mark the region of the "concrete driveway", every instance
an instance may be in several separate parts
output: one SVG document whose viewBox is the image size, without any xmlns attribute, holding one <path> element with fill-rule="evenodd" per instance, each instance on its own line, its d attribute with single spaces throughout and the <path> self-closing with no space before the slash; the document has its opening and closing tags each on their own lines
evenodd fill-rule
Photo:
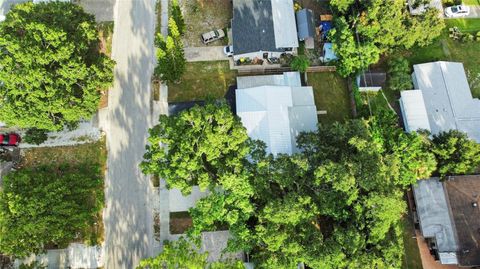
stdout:
<svg viewBox="0 0 480 269">
<path fill-rule="evenodd" d="M 223 52 L 223 50 L 224 46 L 207 46 L 205 47 L 188 47 L 184 48 L 184 50 L 185 56 L 188 62 L 205 61 L 209 61 L 228 60 L 228 58 Z"/>
<path fill-rule="evenodd" d="M 469 6 L 470 10 L 470 14 L 465 18 L 480 18 L 480 5 L 476 5 L 478 6 Z"/>
<path fill-rule="evenodd" d="M 112 54 L 116 62 L 114 86 L 109 93 L 108 108 L 104 125 L 107 136 L 108 157 L 105 189 L 106 207 L 104 211 L 105 235 L 105 268 L 110 269 L 135 268 L 141 259 L 152 255 L 154 243 L 153 230 L 153 219 L 151 199 L 153 192 L 149 178 L 142 174 L 139 168 L 147 141 L 147 132 L 152 123 L 151 88 L 150 82 L 154 66 L 154 58 L 155 0 L 117 0 Z"/>
</svg>

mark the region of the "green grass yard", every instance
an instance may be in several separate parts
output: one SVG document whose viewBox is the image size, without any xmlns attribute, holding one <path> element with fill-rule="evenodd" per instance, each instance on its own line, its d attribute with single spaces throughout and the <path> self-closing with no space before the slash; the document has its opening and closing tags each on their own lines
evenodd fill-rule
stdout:
<svg viewBox="0 0 480 269">
<path fill-rule="evenodd" d="M 463 0 L 462 3 L 462 4 L 467 5 L 480 5 L 480 0 Z"/>
<path fill-rule="evenodd" d="M 446 22 L 446 28 L 442 36 L 430 45 L 422 48 L 413 48 L 405 53 L 411 64 L 415 64 L 433 61 L 441 60 L 462 62 L 466 70 L 473 96 L 478 98 L 480 95 L 480 41 L 462 42 L 451 39 L 448 35 L 449 28 L 456 26 L 464 33 L 470 33 L 475 35 L 480 29 L 480 19 L 448 19 Z"/>
<path fill-rule="evenodd" d="M 410 216 L 405 215 L 402 220 L 400 224 L 402 228 L 403 232 L 404 250 L 404 257 L 402 265 L 402 269 L 422 269 L 422 264 L 419 250 L 416 238 L 413 238 L 414 234 L 414 229 L 412 221 Z"/>
<path fill-rule="evenodd" d="M 181 83 L 170 83 L 168 86 L 169 92 L 168 101 L 172 102 L 193 101 L 204 100 L 208 97 L 213 98 L 224 98 L 229 86 L 236 84 L 237 71 L 230 70 L 228 61 L 213 61 L 211 62 L 188 62 L 186 68 L 185 72 L 181 79 Z"/>
<path fill-rule="evenodd" d="M 337 74 L 332 72 L 318 72 L 314 73 L 307 73 L 307 84 L 313 87 L 315 102 L 317 110 L 326 110 L 327 114 L 323 115 L 319 115 L 319 122 L 324 123 L 332 123 L 336 121 L 343 121 L 346 119 L 351 117 L 349 97 L 347 86 L 347 82 Z"/>
</svg>

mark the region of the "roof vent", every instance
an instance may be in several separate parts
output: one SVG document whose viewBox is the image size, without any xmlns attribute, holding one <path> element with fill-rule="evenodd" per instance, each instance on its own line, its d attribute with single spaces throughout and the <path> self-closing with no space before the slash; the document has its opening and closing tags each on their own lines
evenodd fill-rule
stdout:
<svg viewBox="0 0 480 269">
<path fill-rule="evenodd" d="M 472 207 L 476 208 L 477 206 L 478 208 L 478 204 L 475 200 L 475 202 L 472 202 Z"/>
</svg>

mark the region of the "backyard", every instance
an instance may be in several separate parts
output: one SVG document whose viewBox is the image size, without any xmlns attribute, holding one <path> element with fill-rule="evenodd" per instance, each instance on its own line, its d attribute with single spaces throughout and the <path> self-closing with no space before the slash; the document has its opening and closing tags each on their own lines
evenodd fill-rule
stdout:
<svg viewBox="0 0 480 269">
<path fill-rule="evenodd" d="M 426 47 L 420 48 L 414 48 L 404 53 L 409 60 L 411 64 L 415 64 L 433 61 L 442 60 L 462 62 L 464 65 L 472 92 L 473 96 L 479 98 L 480 96 L 480 41 L 472 41 L 468 42 L 456 41 L 449 37 L 449 29 L 455 26 L 459 28 L 462 33 L 470 33 L 474 35 L 480 30 L 480 19 L 447 19 L 446 22 L 446 27 L 441 37 L 432 44 Z"/>
<path fill-rule="evenodd" d="M 328 114 L 319 115 L 319 122 L 324 123 L 332 123 L 336 121 L 343 121 L 351 116 L 349 96 L 346 81 L 337 74 L 332 72 L 316 72 L 314 73 L 307 73 L 307 84 L 313 87 L 315 102 L 318 111 L 324 110 Z"/>
<path fill-rule="evenodd" d="M 400 226 L 402 227 L 403 233 L 404 249 L 405 253 L 404 254 L 404 258 L 402 266 L 403 269 L 422 269 L 422 264 L 419 250 L 416 238 L 414 238 L 415 233 L 414 232 L 414 228 L 411 216 L 405 215 L 402 220 Z"/>
<path fill-rule="evenodd" d="M 33 148 L 24 150 L 22 160 L 20 164 L 20 168 L 33 168 L 42 166 L 46 166 L 51 168 L 66 167 L 73 173 L 82 170 L 85 176 L 93 178 L 103 178 L 106 167 L 107 152 L 104 138 L 99 141 L 74 146 L 46 147 Z M 102 244 L 104 235 L 102 216 L 102 210 L 99 210 L 95 223 L 91 223 L 90 227 L 80 232 L 81 241 L 89 245 Z M 91 200 L 86 202 L 90 206 L 94 206 L 99 204 L 103 204 L 104 199 L 103 194 L 103 183 L 101 188 L 91 193 Z M 97 167 L 100 169 L 94 169 L 87 171 L 83 167 Z"/>
<path fill-rule="evenodd" d="M 224 98 L 229 86 L 236 84 L 237 71 L 230 70 L 228 61 L 212 61 L 210 62 L 188 62 L 186 66 L 186 70 L 181 79 L 181 83 L 170 83 L 168 86 L 169 91 L 168 102 L 179 102 L 205 100 L 207 98 Z"/>
<path fill-rule="evenodd" d="M 184 16 L 186 25 L 186 29 L 184 39 L 184 47 L 191 47 L 204 46 L 200 38 L 203 33 L 218 29 L 225 29 L 229 27 L 232 16 L 232 2 L 227 0 L 179 0 Z M 227 45 L 228 41 L 227 37 L 209 44 L 213 45 Z"/>
</svg>

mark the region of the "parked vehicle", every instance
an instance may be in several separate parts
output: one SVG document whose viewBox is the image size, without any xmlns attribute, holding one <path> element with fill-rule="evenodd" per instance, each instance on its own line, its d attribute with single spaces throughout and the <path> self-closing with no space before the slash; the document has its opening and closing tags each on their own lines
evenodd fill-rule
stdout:
<svg viewBox="0 0 480 269">
<path fill-rule="evenodd" d="M 225 37 L 225 32 L 221 29 L 217 29 L 219 30 L 215 30 L 202 34 L 201 39 L 202 37 L 202 42 L 205 44 L 218 40 L 224 37 Z"/>
<path fill-rule="evenodd" d="M 461 17 L 468 16 L 470 12 L 470 10 L 468 6 L 462 5 L 455 5 L 457 6 L 446 7 L 444 12 L 446 17 Z"/>
<path fill-rule="evenodd" d="M 225 46 L 223 52 L 224 50 L 224 54 L 229 57 L 232 57 L 234 53 L 233 50 L 233 46 Z"/>
<path fill-rule="evenodd" d="M 0 146 L 18 146 L 21 141 L 21 139 L 20 135 L 13 133 L 10 133 L 6 134 L 0 134 Z"/>
</svg>

